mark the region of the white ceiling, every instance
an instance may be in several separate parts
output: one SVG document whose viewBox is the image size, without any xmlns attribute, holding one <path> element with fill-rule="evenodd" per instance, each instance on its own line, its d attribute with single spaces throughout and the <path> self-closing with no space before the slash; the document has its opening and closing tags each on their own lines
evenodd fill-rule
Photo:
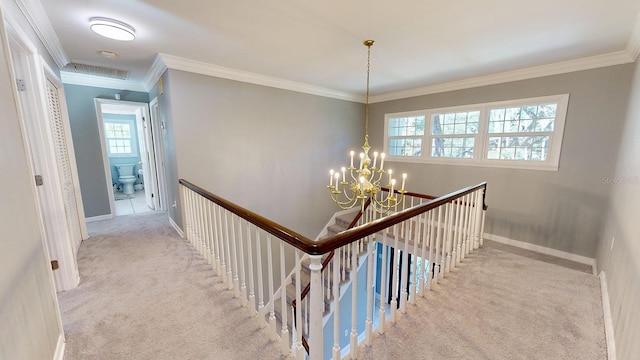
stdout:
<svg viewBox="0 0 640 360">
<path fill-rule="evenodd" d="M 638 34 L 636 25 L 640 8 L 640 0 L 496 0 L 470 1 L 398 0 L 394 1 L 352 0 L 277 0 L 269 1 L 247 0 L 221 1 L 169 0 L 40 0 L 69 61 L 131 71 L 129 80 L 142 82 L 158 53 L 162 53 L 252 73 L 343 92 L 364 94 L 366 70 L 366 48 L 361 42 L 366 39 L 377 40 L 372 49 L 371 94 L 378 95 L 556 63 L 612 54 L 624 55 L 633 62 Z M 119 42 L 100 37 L 88 28 L 89 17 L 112 17 L 136 28 L 137 38 L 131 42 Z M 120 54 L 116 59 L 107 59 L 98 54 L 101 49 Z"/>
</svg>

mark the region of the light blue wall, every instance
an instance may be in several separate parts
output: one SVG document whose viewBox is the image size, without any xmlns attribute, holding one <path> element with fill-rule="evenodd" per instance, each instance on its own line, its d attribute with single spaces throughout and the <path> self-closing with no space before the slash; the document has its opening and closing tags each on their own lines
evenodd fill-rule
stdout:
<svg viewBox="0 0 640 360">
<path fill-rule="evenodd" d="M 117 157 L 109 156 L 109 160 L 112 182 L 118 186 L 120 185 L 119 179 L 119 174 L 116 168 L 117 165 L 126 164 L 135 164 L 134 175 L 138 176 L 136 184 L 142 183 L 142 178 L 136 174 L 141 167 L 140 163 L 141 157 L 137 145 L 139 141 L 136 123 L 136 116 L 133 114 L 119 114 L 103 113 L 103 121 L 112 120 L 126 120 L 130 122 L 133 130 L 132 135 L 138 156 L 128 157 Z"/>
<path fill-rule="evenodd" d="M 106 185 L 106 178 L 111 175 L 105 173 L 99 134 L 94 98 L 114 99 L 115 94 L 120 94 L 121 100 L 134 102 L 149 103 L 149 93 L 66 84 L 64 86 L 77 166 L 79 179 L 85 214 L 87 218 L 109 214 L 110 210 L 109 197 Z"/>
</svg>

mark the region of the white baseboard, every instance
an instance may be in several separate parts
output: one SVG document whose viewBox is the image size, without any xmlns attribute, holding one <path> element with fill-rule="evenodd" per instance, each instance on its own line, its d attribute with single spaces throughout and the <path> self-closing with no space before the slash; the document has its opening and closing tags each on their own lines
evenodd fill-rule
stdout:
<svg viewBox="0 0 640 360">
<path fill-rule="evenodd" d="M 601 271 L 599 275 L 601 288 L 604 320 L 605 334 L 607 348 L 608 360 L 616 360 L 616 351 L 613 324 L 611 313 L 611 309 L 605 272 Z"/>
<path fill-rule="evenodd" d="M 179 235 L 180 237 L 184 238 L 184 234 L 182 230 L 175 222 L 171 217 L 169 217 L 169 221 L 170 225 L 174 228 Z"/>
<path fill-rule="evenodd" d="M 53 360 L 63 360 L 64 355 L 65 345 L 64 337 L 61 333 L 58 338 L 56 349 L 54 355 Z"/>
<path fill-rule="evenodd" d="M 111 219 L 114 217 L 113 214 L 106 214 L 108 215 L 103 215 L 91 217 L 85 219 L 87 223 L 89 222 L 93 222 L 98 221 Z"/>
<path fill-rule="evenodd" d="M 492 234 L 484 233 L 484 239 L 490 240 L 532 251 L 565 259 L 589 265 L 591 265 L 593 269 L 594 275 L 596 275 L 595 270 L 595 259 L 550 248 L 516 240 Z"/>
</svg>

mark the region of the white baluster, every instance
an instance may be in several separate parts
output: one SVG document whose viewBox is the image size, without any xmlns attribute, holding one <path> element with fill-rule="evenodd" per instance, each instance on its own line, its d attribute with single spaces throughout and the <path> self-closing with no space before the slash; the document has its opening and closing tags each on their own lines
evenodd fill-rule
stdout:
<svg viewBox="0 0 640 360">
<path fill-rule="evenodd" d="M 448 215 L 446 221 L 446 227 L 447 231 L 446 240 L 446 248 L 445 246 L 447 256 L 445 270 L 446 273 L 449 273 L 451 268 L 452 254 L 451 256 L 452 246 L 452 232 L 453 228 L 452 228 L 454 212 L 453 204 L 450 202 L 446 204 L 446 207 Z"/>
<path fill-rule="evenodd" d="M 267 248 L 268 270 L 268 289 L 270 310 L 269 319 L 269 324 L 273 335 L 277 338 L 276 320 L 275 313 L 274 285 L 273 282 L 273 265 L 272 248 L 272 244 L 271 235 L 267 233 L 267 242 L 266 246 Z"/>
<path fill-rule="evenodd" d="M 475 207 L 475 212 L 474 219 L 475 217 L 474 227 L 474 249 L 478 249 L 480 245 L 480 241 L 482 228 L 483 202 L 482 200 L 483 196 L 483 189 L 476 190 Z"/>
<path fill-rule="evenodd" d="M 384 334 L 385 328 L 386 314 L 387 290 L 387 283 L 386 279 L 387 275 L 387 229 L 384 229 L 382 233 L 382 252 L 381 267 L 380 290 L 380 299 L 379 320 L 378 331 L 380 334 Z"/>
<path fill-rule="evenodd" d="M 235 228 L 236 221 L 237 217 L 234 213 L 230 213 L 230 224 L 228 225 L 231 229 L 231 233 L 229 239 L 231 243 L 232 252 L 233 272 L 233 289 L 235 289 L 235 295 L 238 299 L 241 295 L 240 291 L 239 276 L 239 269 L 237 249 L 237 240 Z"/>
<path fill-rule="evenodd" d="M 296 282 L 296 300 L 295 323 L 294 322 L 295 330 L 295 345 L 294 349 L 297 360 L 303 360 L 305 356 L 305 351 L 302 344 L 302 331 L 303 333 L 302 312 L 303 306 L 301 294 L 301 271 L 300 254 L 300 250 L 296 249 L 295 252 L 295 260 Z"/>
<path fill-rule="evenodd" d="M 224 213 L 224 218 L 225 236 L 226 244 L 227 255 L 226 253 L 227 259 L 227 281 L 229 291 L 234 289 L 233 268 L 233 260 L 231 256 L 231 251 L 232 243 L 234 243 L 234 239 L 231 236 L 228 216 L 228 212 L 225 208 Z"/>
<path fill-rule="evenodd" d="M 333 296 L 334 294 L 333 301 L 333 321 L 334 330 L 333 337 L 334 335 L 333 356 L 333 360 L 341 360 L 340 351 L 340 308 L 339 304 L 340 300 L 340 283 L 341 271 L 340 260 L 341 248 L 337 248 L 334 253 L 334 257 L 332 261 L 333 265 L 333 289 L 334 287 Z"/>
<path fill-rule="evenodd" d="M 470 194 L 466 195 L 467 213 L 468 211 L 467 219 L 466 234 L 465 238 L 466 243 L 465 252 L 466 255 L 470 254 L 472 246 L 472 230 L 471 230 L 473 223 L 472 218 L 473 210 L 471 200 L 471 196 Z"/>
<path fill-rule="evenodd" d="M 446 268 L 446 262 L 447 256 L 446 252 L 447 236 L 447 231 L 448 225 L 447 227 L 448 209 L 448 203 L 442 206 L 444 213 L 444 221 L 442 224 L 442 234 L 441 251 L 440 264 L 439 273 L 441 278 L 445 278 Z"/>
<path fill-rule="evenodd" d="M 428 240 L 428 214 L 431 212 L 427 212 L 420 215 L 422 226 L 421 236 L 422 240 L 421 249 L 421 253 L 422 265 L 420 269 L 416 270 L 416 276 L 419 270 L 419 274 L 418 278 L 421 280 L 415 280 L 418 284 L 417 292 L 419 296 L 424 297 L 424 289 L 426 281 L 428 281 L 428 274 L 426 270 L 430 267 L 429 266 L 426 252 L 426 248 Z"/>
<path fill-rule="evenodd" d="M 240 271 L 240 290 L 241 302 L 244 307 L 248 304 L 247 294 L 246 275 L 245 264 L 246 266 L 246 255 L 244 252 L 244 244 L 242 226 L 242 219 L 238 217 L 238 234 L 237 232 L 238 238 L 239 251 L 240 257 L 239 261 Z"/>
<path fill-rule="evenodd" d="M 231 278 L 227 278 L 227 260 L 226 253 L 228 253 L 229 243 L 228 245 L 227 240 L 224 234 L 224 224 L 222 221 L 223 216 L 222 215 L 226 210 L 222 207 L 218 206 L 218 236 L 220 239 L 220 253 L 221 265 L 220 267 L 222 275 L 222 281 L 225 285 L 231 282 Z M 226 213 L 224 217 L 226 220 Z"/>
<path fill-rule="evenodd" d="M 442 235 L 442 206 L 438 206 L 438 217 L 436 225 L 435 223 L 436 229 L 436 241 L 435 245 L 434 264 L 435 264 L 433 272 L 433 284 L 437 284 L 440 276 L 439 259 L 440 255 L 439 254 L 440 250 L 440 246 Z"/>
<path fill-rule="evenodd" d="M 350 355 L 351 359 L 357 359 L 357 346 L 358 342 L 357 321 L 357 295 L 358 291 L 356 291 L 357 287 L 357 260 L 358 262 L 357 249 L 358 245 L 356 241 L 352 245 L 352 256 L 351 260 L 352 264 L 351 268 L 352 294 L 351 312 L 352 316 L 351 321 L 352 330 L 351 328 L 350 347 Z"/>
<path fill-rule="evenodd" d="M 433 280 L 433 276 L 434 246 L 434 231 L 437 229 L 434 225 L 434 219 L 436 210 L 433 209 L 428 212 L 428 242 L 429 250 L 427 270 L 427 289 L 431 291 L 431 285 Z"/>
<path fill-rule="evenodd" d="M 391 312 L 389 320 L 393 323 L 395 323 L 396 315 L 398 304 L 397 300 L 398 288 L 398 262 L 399 254 L 398 250 L 399 246 L 400 226 L 394 224 L 393 229 L 394 235 L 393 258 L 390 265 L 390 271 L 393 274 L 392 279 L 391 302 L 390 303 Z"/>
<path fill-rule="evenodd" d="M 407 281 L 409 278 L 408 269 L 409 271 L 409 255 L 408 246 L 410 237 L 411 225 L 411 220 L 407 220 L 403 222 L 404 230 L 404 248 L 402 256 L 402 263 L 400 283 L 401 292 L 400 299 L 400 310 L 402 314 L 406 313 L 406 305 L 408 297 L 407 286 Z"/>
<path fill-rule="evenodd" d="M 218 233 L 217 210 L 219 207 L 216 203 L 210 203 L 211 210 L 212 224 L 213 230 L 213 234 L 215 254 L 216 274 L 221 277 L 224 272 L 221 268 L 220 251 L 221 251 L 220 242 L 220 238 Z"/>
<path fill-rule="evenodd" d="M 248 221 L 246 221 L 247 247 L 247 254 L 249 273 L 248 279 L 249 283 L 249 296 L 248 301 L 253 314 L 257 314 L 258 309 L 256 308 L 255 289 L 253 261 L 252 245 L 251 228 L 251 223 Z"/>
<path fill-rule="evenodd" d="M 413 223 L 413 234 L 412 236 L 414 240 L 414 251 L 413 249 L 414 259 L 412 265 L 411 277 L 410 294 L 409 299 L 410 303 L 415 305 L 416 301 L 417 294 L 420 290 L 421 287 L 419 283 L 418 279 L 423 277 L 418 275 L 418 254 L 419 244 L 421 241 L 424 242 L 423 235 L 421 224 L 422 214 L 420 214 L 412 219 Z"/>
<path fill-rule="evenodd" d="M 455 236 L 455 243 L 453 251 L 454 251 L 454 267 L 460 264 L 460 259 L 461 245 L 462 221 L 462 211 L 463 207 L 461 203 L 459 198 L 455 200 L 456 208 L 456 213 Z"/>
<path fill-rule="evenodd" d="M 310 360 L 320 360 L 324 359 L 323 352 L 323 308 L 322 287 L 320 275 L 322 268 L 322 257 L 319 255 L 310 255 L 311 263 L 309 267 L 311 271 L 310 287 L 310 291 L 309 295 L 310 299 L 310 305 L 309 336 Z"/>
<path fill-rule="evenodd" d="M 212 223 L 211 218 L 211 203 L 208 199 L 205 203 L 205 214 L 206 230 L 208 242 L 208 247 L 209 249 L 208 254 L 209 258 L 208 263 L 214 271 L 216 270 L 214 240 Z"/>
<path fill-rule="evenodd" d="M 257 278 L 258 282 L 258 312 L 262 313 L 264 306 L 264 281 L 262 263 L 261 239 L 260 235 L 260 231 L 258 227 L 255 228 L 256 234 L 256 257 L 258 274 Z"/>
<path fill-rule="evenodd" d="M 279 241 L 280 257 L 280 272 L 281 294 L 281 315 L 282 319 L 281 334 L 281 341 L 282 351 L 285 355 L 289 350 L 290 345 L 289 340 L 288 322 L 287 309 L 288 308 L 286 286 L 287 288 L 286 277 L 286 264 L 284 254 L 284 241 Z"/>
<path fill-rule="evenodd" d="M 372 238 L 367 243 L 367 283 L 366 287 L 367 291 L 367 317 L 365 323 L 365 344 L 369 347 L 371 344 L 372 338 L 373 322 L 373 286 L 374 268 L 373 266 L 375 262 L 375 242 Z"/>
</svg>

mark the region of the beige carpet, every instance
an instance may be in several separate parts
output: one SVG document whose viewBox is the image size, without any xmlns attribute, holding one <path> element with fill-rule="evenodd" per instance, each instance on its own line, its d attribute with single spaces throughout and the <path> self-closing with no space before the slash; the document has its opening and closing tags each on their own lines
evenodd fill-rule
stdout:
<svg viewBox="0 0 640 360">
<path fill-rule="evenodd" d="M 560 259 L 554 264 L 553 257 L 543 255 L 485 240 L 485 246 L 471 255 L 463 264 L 437 285 L 413 306 L 408 304 L 407 315 L 401 315 L 388 334 L 376 337 L 372 347 L 360 346 L 358 359 L 552 359 L 601 360 L 607 359 L 599 278 L 586 272 L 590 267 Z"/>
<path fill-rule="evenodd" d="M 149 213 L 119 217 L 89 224 L 90 238 L 82 243 L 77 257 L 82 282 L 78 288 L 58 295 L 66 338 L 65 360 L 108 359 L 278 359 L 279 348 L 270 339 L 267 332 L 261 330 L 257 320 L 249 316 L 247 310 L 239 305 L 232 293 L 226 290 L 205 263 L 169 225 L 166 214 Z"/>
<path fill-rule="evenodd" d="M 277 346 L 260 326 L 221 284 L 207 265 L 168 224 L 166 214 L 149 213 L 129 216 L 89 224 L 91 238 L 83 242 L 79 252 L 80 286 L 59 296 L 66 338 L 65 359 L 280 359 Z M 486 246 L 477 252 L 415 306 L 408 304 L 408 314 L 400 315 L 392 330 L 396 333 L 375 337 L 373 347 L 359 347 L 359 359 L 606 359 L 606 351 L 599 284 L 596 276 L 567 267 L 581 267 L 564 261 L 554 263 L 554 259 L 486 241 Z"/>
</svg>

